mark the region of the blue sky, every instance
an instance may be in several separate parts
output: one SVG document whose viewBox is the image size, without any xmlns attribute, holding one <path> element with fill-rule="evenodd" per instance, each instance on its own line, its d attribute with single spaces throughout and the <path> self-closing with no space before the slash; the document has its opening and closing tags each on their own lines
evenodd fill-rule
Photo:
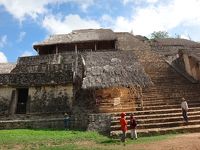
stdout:
<svg viewBox="0 0 200 150">
<path fill-rule="evenodd" d="M 115 31 L 129 32 L 132 31 L 134 35 L 143 35 L 148 37 L 153 31 L 167 31 L 172 36 L 179 35 L 183 38 L 190 38 L 196 41 L 200 41 L 200 0 L 0 0 L 0 62 L 16 62 L 18 57 L 25 56 L 36 55 L 35 51 L 32 47 L 33 44 L 43 40 L 52 34 L 59 34 L 68 33 L 75 29 L 96 28 L 110 28 Z"/>
</svg>

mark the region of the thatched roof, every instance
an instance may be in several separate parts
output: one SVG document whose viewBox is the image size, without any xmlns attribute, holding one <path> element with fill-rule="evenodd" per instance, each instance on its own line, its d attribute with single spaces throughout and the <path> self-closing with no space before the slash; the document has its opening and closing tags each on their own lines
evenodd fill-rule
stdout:
<svg viewBox="0 0 200 150">
<path fill-rule="evenodd" d="M 140 63 L 137 60 L 132 51 L 111 51 L 109 52 L 97 52 L 87 53 L 85 57 L 84 55 L 85 65 L 85 76 L 83 80 L 82 88 L 103 88 L 115 86 L 123 86 L 127 87 L 132 86 L 139 86 L 144 87 L 150 84 L 152 84 L 151 80 L 144 70 Z"/>
<path fill-rule="evenodd" d="M 200 48 L 200 43 L 193 41 L 184 39 L 174 38 L 168 38 L 164 39 L 160 39 L 152 40 L 151 43 L 152 50 L 154 50 L 160 53 L 161 54 L 169 56 L 170 55 L 176 55 L 180 49 L 186 49 L 191 48 L 193 49 Z"/>
<path fill-rule="evenodd" d="M 38 49 L 36 48 L 40 46 L 51 45 L 58 44 L 75 43 L 81 42 L 94 41 L 103 41 L 112 40 L 116 40 L 116 36 L 114 32 L 112 30 L 108 29 L 84 29 L 80 30 L 73 30 L 71 33 L 67 34 L 59 34 L 50 36 L 50 37 L 42 42 L 38 43 L 34 45 L 34 49 Z"/>
<path fill-rule="evenodd" d="M 121 50 L 149 50 L 150 48 L 149 44 L 144 41 L 148 41 L 144 38 L 143 39 L 141 35 L 140 39 L 139 36 L 134 36 L 133 34 L 126 32 L 116 32 L 117 40 L 117 48 Z M 142 39 L 141 41 L 141 37 Z"/>
<path fill-rule="evenodd" d="M 10 73 L 13 69 L 14 67 L 15 69 L 16 64 L 8 63 L 0 63 L 0 74 L 5 74 Z"/>
<path fill-rule="evenodd" d="M 200 43 L 193 41 L 185 39 L 175 38 L 166 38 L 164 39 L 157 39 L 153 42 L 155 42 L 154 44 L 158 45 L 167 46 L 172 46 L 170 45 L 176 46 L 180 46 L 195 47 L 200 47 Z"/>
</svg>

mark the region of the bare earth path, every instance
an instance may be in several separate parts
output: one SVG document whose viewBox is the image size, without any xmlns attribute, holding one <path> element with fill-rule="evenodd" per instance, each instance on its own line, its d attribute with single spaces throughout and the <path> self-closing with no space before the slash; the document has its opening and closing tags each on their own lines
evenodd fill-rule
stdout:
<svg viewBox="0 0 200 150">
<path fill-rule="evenodd" d="M 192 133 L 188 134 L 178 135 L 172 138 L 160 141 L 148 143 L 146 144 L 129 144 L 125 146 L 121 145 L 104 146 L 100 146 L 100 149 L 111 150 L 200 150 L 200 133 Z M 92 143 L 88 142 L 90 143 L 85 144 L 86 147 L 91 146 L 92 146 Z M 82 142 L 81 145 L 84 145 Z M 97 144 L 96 146 L 98 147 Z"/>
<path fill-rule="evenodd" d="M 155 142 L 147 144 L 143 144 L 129 145 L 126 146 L 122 149 L 133 150 L 200 150 L 200 133 L 195 133 L 191 134 L 186 134 L 177 136 L 172 138 L 173 139 L 168 139 L 163 141 Z"/>
</svg>

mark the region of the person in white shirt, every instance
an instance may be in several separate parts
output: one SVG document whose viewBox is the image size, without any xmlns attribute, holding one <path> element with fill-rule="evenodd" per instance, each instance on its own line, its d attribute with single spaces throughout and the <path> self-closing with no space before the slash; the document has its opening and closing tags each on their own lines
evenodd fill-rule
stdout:
<svg viewBox="0 0 200 150">
<path fill-rule="evenodd" d="M 187 102 L 183 96 L 181 99 L 182 100 L 181 104 L 182 112 L 183 117 L 185 122 L 188 123 L 188 115 L 187 114 L 188 110 L 188 106 Z"/>
</svg>

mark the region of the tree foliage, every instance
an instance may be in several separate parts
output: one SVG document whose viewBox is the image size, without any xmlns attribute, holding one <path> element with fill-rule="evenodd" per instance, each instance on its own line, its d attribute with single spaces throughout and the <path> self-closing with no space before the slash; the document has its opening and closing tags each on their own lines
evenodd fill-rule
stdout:
<svg viewBox="0 0 200 150">
<path fill-rule="evenodd" d="M 151 39 L 158 39 L 169 38 L 169 36 L 168 32 L 164 31 L 153 31 L 155 32 L 151 33 Z"/>
</svg>

